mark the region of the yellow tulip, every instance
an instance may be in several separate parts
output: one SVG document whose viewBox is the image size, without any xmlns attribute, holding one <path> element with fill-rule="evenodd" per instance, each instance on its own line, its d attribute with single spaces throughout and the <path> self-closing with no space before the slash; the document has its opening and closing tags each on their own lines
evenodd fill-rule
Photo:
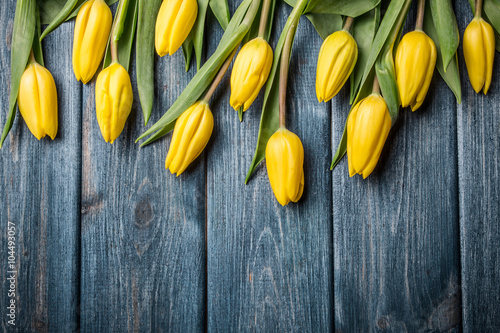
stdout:
<svg viewBox="0 0 500 333">
<path fill-rule="evenodd" d="M 437 55 L 436 48 L 433 40 L 420 30 L 416 30 L 405 34 L 398 46 L 396 53 L 395 66 L 397 83 L 400 94 L 401 103 L 403 107 L 411 106 L 412 111 L 417 110 L 422 104 L 428 91 L 435 67 Z"/>
<path fill-rule="evenodd" d="M 244 45 L 240 51 L 235 61 L 231 75 L 231 81 L 230 79 L 231 89 L 230 104 L 235 110 L 239 110 L 243 105 L 243 111 L 247 111 L 258 95 L 260 90 L 267 81 L 273 62 L 273 51 L 269 44 L 261 37 L 257 37 Z"/>
<path fill-rule="evenodd" d="M 201 153 L 206 146 L 211 136 L 214 125 L 214 121 L 213 116 L 208 104 L 203 101 L 198 101 L 185 111 L 177 120 L 174 129 L 172 139 L 165 163 L 165 168 L 170 170 L 172 174 L 177 172 L 177 177 L 184 172 L 191 162 L 193 162 Z"/>
<path fill-rule="evenodd" d="M 189 34 L 196 20 L 198 12 L 198 5 L 196 0 L 163 0 L 157 16 L 155 31 L 155 47 L 158 54 L 162 57 L 168 53 L 170 55 L 174 54 L 183 43 Z"/>
<path fill-rule="evenodd" d="M 474 90 L 478 93 L 483 89 L 484 94 L 486 94 L 490 86 L 492 77 L 493 67 L 493 63 L 495 52 L 495 36 L 492 26 L 479 17 L 475 17 L 467 27 L 464 33 L 463 44 L 463 48 L 466 65 L 468 71 L 469 79 Z"/>
<path fill-rule="evenodd" d="M 317 65 L 316 82 L 316 92 L 319 103 L 323 101 L 327 102 L 333 98 L 341 89 L 351 74 L 356 64 L 358 55 L 358 48 L 356 42 L 349 32 L 345 30 L 341 30 L 333 33 L 324 40 L 319 53 Z"/>
<path fill-rule="evenodd" d="M 365 178 L 371 174 L 379 159 L 382 149 L 387 138 L 392 124 L 390 115 L 384 99 L 379 94 L 372 94 L 362 100 L 354 106 L 348 118 L 347 127 L 347 150 L 349 170 L 349 174 L 351 177 L 356 174 L 360 174 Z"/>
<path fill-rule="evenodd" d="M 56 137 L 58 126 L 58 116 L 57 93 L 55 83 L 52 75 L 48 70 L 36 62 L 33 62 L 28 65 L 21 78 L 18 96 L 18 104 L 20 112 L 28 127 L 32 134 L 39 140 L 47 135 L 53 139 Z"/>
<path fill-rule="evenodd" d="M 267 171 L 272 189 L 279 203 L 283 206 L 287 205 L 290 201 L 296 202 L 302 197 L 304 186 L 304 173 L 303 169 L 304 153 L 303 146 L 299 137 L 285 128 L 281 128 L 272 135 L 267 144 L 265 154 Z"/>
<path fill-rule="evenodd" d="M 72 60 L 74 73 L 78 81 L 82 81 L 85 84 L 90 81 L 96 72 L 103 58 L 110 32 L 112 21 L 112 15 L 110 10 L 106 3 L 102 0 L 89 0 L 83 5 L 79 11 L 76 19 L 73 46 L 73 55 Z"/>
<path fill-rule="evenodd" d="M 131 110 L 133 101 L 133 95 L 130 77 L 124 67 L 117 63 L 113 63 L 99 73 L 96 83 L 96 112 L 97 118 L 103 138 L 107 142 L 113 143 L 117 137 L 121 134 Z"/>
</svg>

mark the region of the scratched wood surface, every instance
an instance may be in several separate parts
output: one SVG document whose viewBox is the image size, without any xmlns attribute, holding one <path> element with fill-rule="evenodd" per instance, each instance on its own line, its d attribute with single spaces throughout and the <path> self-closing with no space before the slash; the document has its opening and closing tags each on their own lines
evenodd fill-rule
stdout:
<svg viewBox="0 0 500 333">
<path fill-rule="evenodd" d="M 59 126 L 56 140 L 52 141 L 48 137 L 39 141 L 32 135 L 18 112 L 11 132 L 0 154 L 0 201 L 1 241 L 0 253 L 2 260 L 0 267 L 1 276 L 0 303 L 2 318 L 2 331 L 8 331 L 6 309 L 9 301 L 7 275 L 7 222 L 13 222 L 16 227 L 16 246 L 17 294 L 15 298 L 17 308 L 15 329 L 20 332 L 74 331 L 79 327 L 79 264 L 81 156 L 81 87 L 72 76 L 71 45 L 66 41 L 71 40 L 73 33 L 73 23 L 68 23 L 49 36 L 44 40 L 45 64 L 52 72 L 58 92 Z M 8 97 L 10 81 L 10 43 L 14 17 L 15 1 L 1 1 L 0 6 L 0 20 L 4 28 L 0 30 L 0 54 L 1 62 L 0 80 L 1 92 L 0 96 L 1 124 L 5 124 L 5 115 L 8 108 Z"/>
<path fill-rule="evenodd" d="M 302 18 L 295 40 L 288 91 L 288 127 L 302 139 L 305 150 L 305 191 L 302 200 L 283 209 L 273 197 L 264 163 L 246 186 L 243 180 L 253 155 L 260 116 L 261 96 L 240 122 L 228 103 L 229 89 L 218 89 L 211 103 L 215 119 L 215 131 L 204 153 L 178 178 L 163 169 L 171 134 L 153 145 L 141 149 L 133 141 L 145 128 L 135 86 L 135 65 L 131 66 L 135 102 L 122 136 L 112 145 L 103 142 L 95 116 L 94 94 L 95 80 L 84 86 L 74 80 L 71 62 L 73 23 L 64 24 L 44 40 L 45 60 L 57 83 L 59 103 L 59 132 L 55 141 L 34 139 L 19 114 L 0 154 L 0 224 L 1 228 L 0 299 L 2 331 L 35 332 L 215 331 L 440 332 L 448 331 L 491 332 L 500 330 L 500 224 L 500 110 L 500 69 L 496 68 L 489 95 L 475 94 L 469 84 L 461 49 L 459 53 L 464 102 L 460 105 L 436 72 L 426 102 L 419 112 L 403 111 L 386 144 L 377 168 L 367 180 L 348 176 L 346 159 L 332 172 L 328 171 L 331 154 L 340 138 L 349 107 L 346 88 L 329 104 L 318 104 L 314 97 L 315 63 L 321 41 L 308 21 Z M 182 53 L 156 60 L 155 105 L 150 122 L 156 121 L 178 96 L 196 70 L 185 73 Z M 0 123 L 4 125 L 9 93 L 10 46 L 15 0 L 0 1 L 0 63 Z M 17 327 L 8 327 L 5 309 L 8 305 L 7 222 L 14 222 L 17 230 Z M 454 3 L 461 35 L 472 16 L 467 1 Z M 273 46 L 291 8 L 278 1 L 275 19 Z M 223 33 L 209 14 L 210 33 L 205 34 L 208 56 Z M 232 12 L 239 1 L 230 1 Z"/>
<path fill-rule="evenodd" d="M 493 80 L 488 95 L 476 94 L 467 81 L 468 76 L 466 71 L 462 71 L 463 103 L 457 108 L 457 119 L 460 225 L 460 232 L 463 304 L 463 329 L 468 332 L 500 332 L 500 162 L 500 71 L 499 52 L 495 56 Z M 474 15 L 465 1 L 457 7 L 457 19 L 461 35 Z M 459 57 L 461 69 L 466 67 L 463 57 Z"/>
</svg>

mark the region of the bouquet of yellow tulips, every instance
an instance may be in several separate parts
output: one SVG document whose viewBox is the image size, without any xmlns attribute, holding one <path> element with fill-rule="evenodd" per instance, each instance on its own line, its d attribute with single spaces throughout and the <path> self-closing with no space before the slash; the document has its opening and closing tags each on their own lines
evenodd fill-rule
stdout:
<svg viewBox="0 0 500 333">
<path fill-rule="evenodd" d="M 75 18 L 72 61 L 75 78 L 85 84 L 95 79 L 96 116 L 104 141 L 114 143 L 123 130 L 133 105 L 132 83 L 128 72 L 134 39 L 136 43 L 137 88 L 146 126 L 149 119 L 154 101 L 154 56 L 174 55 L 181 48 L 189 71 L 193 50 L 196 57 L 197 73 L 162 117 L 139 137 L 144 146 L 173 131 L 172 138 L 164 166 L 178 176 L 204 151 L 215 125 L 209 101 L 235 57 L 230 80 L 230 104 L 242 121 L 244 112 L 252 107 L 260 91 L 264 90 L 260 127 L 255 153 L 246 178 L 246 183 L 261 161 L 265 160 L 271 187 L 279 203 L 284 206 L 301 198 L 304 188 L 304 150 L 300 138 L 286 128 L 286 92 L 289 64 L 296 30 L 301 17 L 307 17 L 324 40 L 318 54 L 316 78 L 316 96 L 319 103 L 331 101 L 350 79 L 350 100 L 352 107 L 346 122 L 343 137 L 333 158 L 331 169 L 347 154 L 349 175 L 361 174 L 364 179 L 371 174 L 377 164 L 390 130 L 396 121 L 401 107 L 416 111 L 424 104 L 435 67 L 461 103 L 461 91 L 457 54 L 460 38 L 451 0 L 414 0 L 417 14 L 414 31 L 401 35 L 412 0 L 283 0 L 293 8 L 273 51 L 269 41 L 271 33 L 276 0 L 242 0 L 231 18 L 226 0 L 67 0 L 64 5 L 59 1 L 18 0 L 14 24 L 11 60 L 11 89 L 7 119 L 0 141 L 0 148 L 13 124 L 17 102 L 21 114 L 31 132 L 39 140 L 47 135 L 54 139 L 57 133 L 57 95 L 55 82 L 48 69 L 44 68 L 41 44 L 43 38 L 65 21 Z M 496 37 L 500 32 L 500 8 L 495 0 L 470 0 L 475 16 L 463 35 L 463 49 L 470 83 L 475 91 L 487 93 L 491 83 Z M 225 32 L 215 52 L 201 65 L 206 16 L 209 6 Z M 42 24 L 48 24 L 42 32 Z"/>
</svg>

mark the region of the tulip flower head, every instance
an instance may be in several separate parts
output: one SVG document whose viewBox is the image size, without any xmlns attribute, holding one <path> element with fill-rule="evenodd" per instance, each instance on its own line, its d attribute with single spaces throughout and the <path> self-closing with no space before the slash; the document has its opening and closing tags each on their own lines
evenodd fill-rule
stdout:
<svg viewBox="0 0 500 333">
<path fill-rule="evenodd" d="M 347 125 L 347 150 L 349 173 L 351 177 L 356 174 L 360 174 L 365 178 L 371 174 L 375 167 L 379 159 L 382 149 L 387 138 L 392 124 L 390 115 L 385 101 L 379 94 L 373 93 L 356 104 L 349 115 Z"/>
<path fill-rule="evenodd" d="M 302 197 L 304 186 L 304 173 L 303 169 L 304 151 L 301 141 L 297 135 L 282 127 L 272 135 L 267 144 L 265 154 L 267 171 L 272 189 L 279 203 L 283 206 L 287 205 L 291 201 L 296 202 Z"/>
<path fill-rule="evenodd" d="M 175 53 L 183 43 L 189 34 L 196 20 L 198 12 L 198 4 L 196 0 L 163 0 L 157 16 L 155 32 L 155 47 L 158 54 L 162 57 L 167 54 L 171 55 Z"/>
<path fill-rule="evenodd" d="M 102 59 L 103 59 L 111 28 L 112 18 L 111 12 L 107 4 L 102 0 L 89 0 L 83 5 L 79 11 L 76 19 L 73 46 L 73 54 L 72 58 L 74 74 L 77 80 L 81 81 L 85 84 L 89 82 L 96 72 Z"/>
<path fill-rule="evenodd" d="M 358 55 L 358 50 L 357 43 L 349 32 L 345 30 L 341 30 L 333 33 L 324 40 L 319 53 L 317 65 L 316 82 L 316 93 L 319 102 L 327 102 L 333 98 L 341 89 L 351 74 L 356 64 Z"/>
<path fill-rule="evenodd" d="M 133 99 L 132 87 L 130 77 L 124 67 L 117 63 L 112 63 L 111 65 L 100 72 L 97 78 L 96 85 L 96 113 L 102 136 L 106 142 L 113 143 L 117 137 L 121 134 L 132 107 Z"/>
<path fill-rule="evenodd" d="M 417 110 L 422 104 L 428 91 L 435 67 L 437 57 L 437 53 L 435 45 L 432 39 L 420 30 L 415 30 L 404 35 L 397 48 L 395 62 L 395 66 L 397 83 L 400 94 L 401 103 L 403 107 L 411 106 L 412 111 Z"/>
<path fill-rule="evenodd" d="M 467 27 L 464 33 L 463 42 L 463 48 L 466 65 L 470 82 L 476 93 L 479 93 L 482 89 L 485 95 L 490 87 L 492 77 L 493 67 L 493 63 L 495 52 L 495 35 L 492 27 L 480 17 L 475 17 Z"/>
<path fill-rule="evenodd" d="M 243 111 L 247 111 L 258 95 L 260 90 L 267 80 L 273 63 L 273 51 L 269 44 L 261 37 L 257 37 L 244 45 L 241 49 L 235 61 L 231 75 L 231 81 L 230 79 L 231 89 L 230 104 L 236 111 L 243 107 Z"/>
<path fill-rule="evenodd" d="M 58 126 L 58 116 L 57 93 L 55 83 L 53 77 L 49 71 L 41 65 L 37 63 L 33 60 L 27 67 L 21 78 L 18 96 L 18 104 L 20 112 L 28 127 L 32 134 L 39 140 L 47 135 L 53 139 L 56 137 Z"/>
<path fill-rule="evenodd" d="M 211 136 L 214 125 L 214 118 L 207 102 L 203 101 L 198 101 L 185 111 L 176 121 L 173 134 L 172 139 L 165 163 L 165 168 L 170 170 L 172 174 L 176 173 L 178 176 L 184 172 L 191 162 L 193 162 L 201 153 L 206 146 Z"/>
</svg>

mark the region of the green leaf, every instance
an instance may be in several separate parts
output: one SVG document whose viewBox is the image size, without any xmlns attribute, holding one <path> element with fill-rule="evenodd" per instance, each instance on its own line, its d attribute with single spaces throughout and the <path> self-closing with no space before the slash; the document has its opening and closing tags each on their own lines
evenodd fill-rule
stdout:
<svg viewBox="0 0 500 333">
<path fill-rule="evenodd" d="M 364 71 L 376 32 L 380 23 L 380 5 L 372 10 L 355 19 L 352 28 L 352 34 L 358 46 L 358 57 L 356 65 L 350 77 L 350 103 L 352 103 L 358 93 L 362 78 L 363 78 Z"/>
<path fill-rule="evenodd" d="M 194 31 L 193 36 L 193 44 L 196 57 L 197 65 L 197 70 L 199 70 L 201 65 L 202 54 L 203 42 L 204 38 L 205 24 L 206 14 L 208 6 L 208 0 L 198 0 L 198 13 L 197 18 L 195 24 L 193 28 Z"/>
<path fill-rule="evenodd" d="M 74 0 L 37 0 L 38 5 L 40 10 L 41 24 L 51 24 L 59 15 L 68 2 L 72 1 Z M 70 12 L 66 16 L 63 21 L 66 21 L 75 18 L 82 4 L 88 0 L 78 0 L 76 4 Z M 119 0 L 104 0 L 109 6 L 117 2 Z M 61 21 L 58 25 L 53 27 L 52 31 L 59 26 L 63 22 Z"/>
<path fill-rule="evenodd" d="M 40 36 L 41 30 L 41 23 L 38 8 L 37 6 L 35 15 L 36 19 L 36 25 L 34 38 L 32 46 L 33 53 L 36 61 L 41 65 L 44 66 L 43 52 L 41 42 Z"/>
<path fill-rule="evenodd" d="M 57 14 L 47 27 L 45 29 L 43 33 L 40 37 L 40 41 L 41 40 L 47 35 L 58 27 L 59 25 L 63 23 L 73 10 L 76 6 L 78 2 L 78 0 L 68 0 L 63 7 Z"/>
<path fill-rule="evenodd" d="M 138 17 L 136 45 L 136 78 L 138 91 L 144 118 L 145 125 L 147 124 L 152 111 L 154 98 L 154 55 L 155 51 L 154 44 L 155 29 L 156 17 L 161 4 L 161 0 L 138 0 Z"/>
<path fill-rule="evenodd" d="M 342 30 L 342 18 L 339 14 L 308 13 L 304 15 L 307 17 L 323 40 L 327 38 L 331 34 L 336 31 Z"/>
<path fill-rule="evenodd" d="M 11 128 L 16 114 L 16 105 L 20 81 L 22 75 L 26 67 L 34 39 L 36 27 L 36 0 L 18 0 L 16 5 L 15 16 L 12 34 L 11 51 L 11 74 L 10 85 L 9 108 L 6 122 L 0 140 L 0 149 L 3 143 Z"/>
<path fill-rule="evenodd" d="M 461 86 L 459 70 L 458 63 L 457 53 L 456 50 L 452 59 L 449 63 L 446 72 L 443 66 L 444 61 L 442 60 L 443 54 L 440 50 L 441 50 L 441 40 L 434 24 L 433 16 L 425 14 L 424 19 L 424 30 L 434 42 L 436 47 L 437 55 L 436 67 L 441 76 L 450 88 L 456 97 L 458 103 L 461 104 Z M 426 6 L 426 10 L 428 11 L 430 7 Z"/>
<path fill-rule="evenodd" d="M 460 37 L 455 15 L 453 10 L 453 6 L 450 0 L 429 0 L 426 6 L 425 16 L 433 15 L 432 17 L 439 42 L 441 46 L 442 64 L 442 68 L 446 69 L 451 60 L 454 58 L 459 44 Z"/>
<path fill-rule="evenodd" d="M 175 120 L 188 108 L 195 102 L 200 99 L 215 77 L 225 61 L 233 51 L 239 45 L 249 29 L 255 17 L 260 0 L 244 0 L 238 8 L 230 22 L 216 50 L 213 54 L 199 70 L 177 99 L 162 117 L 152 126 L 139 137 L 136 141 L 150 136 L 141 146 L 148 144 L 158 139 L 169 132 L 173 127 Z"/>
<path fill-rule="evenodd" d="M 371 10 L 377 6 L 380 2 L 380 0 L 356 0 L 352 1 L 332 0 L 311 0 L 306 10 L 306 13 L 312 12 L 321 13 L 339 14 L 344 16 L 357 17 Z"/>
<path fill-rule="evenodd" d="M 398 116 L 400 103 L 399 98 L 399 92 L 397 84 L 393 57 L 392 48 L 388 48 L 385 52 L 377 61 L 375 65 L 375 70 L 379 83 L 381 91 L 389 111 L 393 126 Z"/>
<path fill-rule="evenodd" d="M 266 85 L 260 124 L 256 148 L 252 161 L 246 176 L 245 183 L 247 183 L 256 168 L 265 157 L 265 150 L 268 140 L 276 131 L 279 127 L 279 70 L 281 62 L 281 55 L 283 50 L 286 37 L 293 22 L 297 22 L 307 5 L 308 0 L 299 0 L 289 16 L 281 34 L 275 49 L 272 67 Z"/>
<path fill-rule="evenodd" d="M 121 27 L 121 31 L 118 32 L 118 62 L 128 71 L 129 69 L 132 47 L 135 35 L 137 22 L 138 4 L 138 0 L 129 0 L 128 6 L 125 17 L 122 23 Z M 112 61 L 111 57 L 110 44 L 112 36 L 110 37 L 105 55 L 103 64 L 103 68 L 108 67 Z"/>
<path fill-rule="evenodd" d="M 192 29 L 190 33 L 182 45 L 183 54 L 185 61 L 185 71 L 187 72 L 189 69 L 194 49 L 193 39 L 192 34 L 193 34 L 193 30 Z"/>
<path fill-rule="evenodd" d="M 363 98 L 369 95 L 371 91 L 373 79 L 373 68 L 377 60 L 382 52 L 388 49 L 394 44 L 398 37 L 401 30 L 411 3 L 411 0 L 392 0 L 389 5 L 382 20 L 373 42 L 365 68 L 359 91 L 352 105 L 354 106 Z M 334 168 L 346 153 L 347 134 L 345 129 L 340 143 L 333 158 L 331 169 Z"/>
<path fill-rule="evenodd" d="M 230 18 L 230 14 L 227 0 L 210 0 L 209 3 L 211 9 L 222 28 L 225 31 L 229 23 Z"/>
</svg>

